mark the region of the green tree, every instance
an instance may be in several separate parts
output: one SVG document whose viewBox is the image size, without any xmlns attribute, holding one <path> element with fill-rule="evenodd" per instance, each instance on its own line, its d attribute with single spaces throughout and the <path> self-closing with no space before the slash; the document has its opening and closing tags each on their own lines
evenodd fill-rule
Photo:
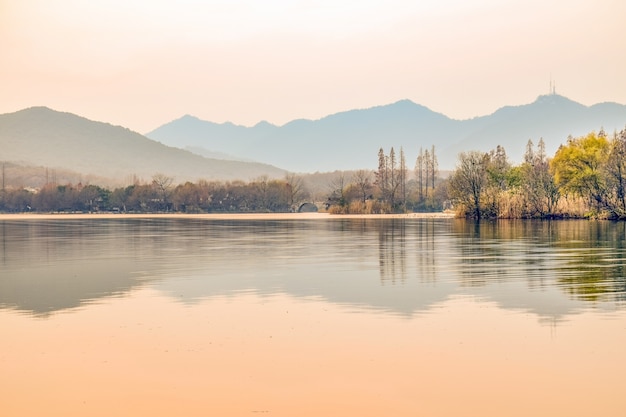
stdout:
<svg viewBox="0 0 626 417">
<path fill-rule="evenodd" d="M 596 210 L 600 211 L 607 208 L 607 188 L 606 179 L 603 171 L 608 161 L 610 150 L 610 144 L 605 135 L 592 132 L 585 136 L 577 138 L 568 138 L 567 143 L 559 148 L 550 163 L 551 168 L 556 184 L 566 193 L 579 196 L 588 201 Z"/>
</svg>

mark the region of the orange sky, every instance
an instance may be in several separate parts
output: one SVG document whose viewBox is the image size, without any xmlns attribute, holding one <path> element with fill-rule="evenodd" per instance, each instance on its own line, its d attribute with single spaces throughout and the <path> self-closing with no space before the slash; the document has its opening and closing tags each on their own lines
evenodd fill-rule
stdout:
<svg viewBox="0 0 626 417">
<path fill-rule="evenodd" d="M 338 111 L 375 106 L 407 98 L 454 118 L 468 118 L 490 113 L 504 105 L 526 104 L 548 91 L 551 76 L 556 80 L 557 92 L 586 105 L 607 101 L 626 103 L 626 38 L 623 27 L 626 2 L 615 0 L 526 1 L 462 0 L 277 1 L 273 0 L 161 1 L 0 0 L 0 114 L 40 105 L 123 126 L 144 133 L 187 113 L 207 120 L 252 125 L 264 119 L 279 125 L 296 118 L 316 119 Z"/>
</svg>

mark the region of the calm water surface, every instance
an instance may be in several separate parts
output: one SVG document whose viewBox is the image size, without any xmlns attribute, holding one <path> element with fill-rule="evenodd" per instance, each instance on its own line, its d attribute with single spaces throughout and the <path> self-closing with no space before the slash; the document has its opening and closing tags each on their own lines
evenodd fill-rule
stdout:
<svg viewBox="0 0 626 417">
<path fill-rule="evenodd" d="M 0 221 L 0 370 L 0 416 L 100 416 L 123 415 L 247 416 L 261 414 L 277 416 L 622 416 L 626 369 L 626 224 L 578 221 L 473 223 L 448 219 L 353 219 L 277 220 L 121 219 Z"/>
</svg>

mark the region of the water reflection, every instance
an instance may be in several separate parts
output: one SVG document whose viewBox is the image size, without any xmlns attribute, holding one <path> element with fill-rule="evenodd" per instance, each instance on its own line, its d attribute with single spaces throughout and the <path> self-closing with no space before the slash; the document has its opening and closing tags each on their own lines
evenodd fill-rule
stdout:
<svg viewBox="0 0 626 417">
<path fill-rule="evenodd" d="M 321 299 L 355 309 L 372 309 L 407 316 L 426 311 L 450 297 L 468 295 L 495 302 L 503 308 L 526 310 L 553 321 L 589 307 L 611 309 L 624 308 L 626 290 L 624 248 L 626 225 L 622 223 L 575 221 L 556 222 L 510 221 L 476 223 L 447 219 L 340 219 L 323 220 L 255 220 L 139 219 L 33 221 L 0 221 L 0 307 L 19 310 L 42 316 L 61 310 L 76 308 L 104 297 L 120 297 L 141 286 L 149 285 L 181 302 L 189 303 L 215 296 L 230 296 L 250 292 L 263 296 L 285 293 L 302 298 Z"/>
<path fill-rule="evenodd" d="M 150 256 L 144 252 L 132 234 L 123 233 L 128 230 L 121 224 L 104 225 L 98 222 L 80 222 L 64 221 L 60 222 L 0 222 L 0 307 L 30 312 L 35 315 L 44 316 L 56 311 L 75 308 L 103 297 L 121 296 L 142 283 L 151 266 Z"/>
<path fill-rule="evenodd" d="M 456 234 L 463 237 L 455 240 L 458 254 L 456 261 L 465 265 L 461 270 L 461 283 L 470 286 L 484 286 L 498 281 L 507 282 L 522 278 L 527 281 L 529 289 L 544 289 L 553 284 L 574 298 L 589 301 L 624 303 L 626 291 L 625 256 L 624 240 L 626 235 L 626 223 L 591 221 L 504 221 L 478 224 L 456 221 L 454 225 Z"/>
</svg>

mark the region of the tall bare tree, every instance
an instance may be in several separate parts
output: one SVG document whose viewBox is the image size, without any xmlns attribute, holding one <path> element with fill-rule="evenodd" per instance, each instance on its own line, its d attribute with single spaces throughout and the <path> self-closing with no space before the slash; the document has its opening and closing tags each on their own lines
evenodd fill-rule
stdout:
<svg viewBox="0 0 626 417">
<path fill-rule="evenodd" d="M 438 170 L 438 161 L 435 152 L 435 145 L 432 145 L 431 149 L 431 153 L 430 158 L 431 156 L 430 167 L 431 171 L 430 175 L 431 181 L 431 185 L 434 192 L 435 186 L 435 181 L 439 171 Z"/>
<path fill-rule="evenodd" d="M 378 169 L 376 172 L 376 179 L 375 183 L 378 187 L 380 191 L 382 200 L 383 199 L 384 201 L 387 197 L 389 187 L 388 172 L 388 158 L 385 154 L 383 148 L 380 148 L 378 154 Z"/>
<path fill-rule="evenodd" d="M 304 184 L 302 177 L 296 174 L 292 173 L 287 173 L 285 177 L 286 184 L 288 191 L 289 204 L 292 210 L 297 210 L 297 206 L 305 196 L 306 192 Z"/>
<path fill-rule="evenodd" d="M 172 190 L 173 178 L 165 175 L 161 173 L 156 173 L 152 178 L 152 184 L 158 196 L 162 203 L 163 209 L 168 210 L 169 208 L 169 198 Z"/>
<path fill-rule="evenodd" d="M 419 153 L 416 159 L 415 170 L 415 175 L 417 183 L 418 191 L 418 202 L 422 203 L 424 195 L 423 192 L 423 188 L 424 182 L 423 184 L 424 164 L 424 152 L 422 147 L 420 147 Z"/>
<path fill-rule="evenodd" d="M 372 184 L 371 179 L 372 173 L 368 170 L 357 170 L 352 177 L 352 181 L 355 186 L 359 192 L 360 199 L 363 204 L 366 202 L 367 198 L 371 195 L 372 189 Z"/>
<path fill-rule="evenodd" d="M 404 151 L 402 147 L 400 149 L 400 154 L 399 173 L 398 171 L 399 178 L 399 182 L 401 202 L 404 211 L 406 209 L 407 197 L 407 191 L 406 187 L 407 183 L 407 172 L 406 161 Z"/>
</svg>

